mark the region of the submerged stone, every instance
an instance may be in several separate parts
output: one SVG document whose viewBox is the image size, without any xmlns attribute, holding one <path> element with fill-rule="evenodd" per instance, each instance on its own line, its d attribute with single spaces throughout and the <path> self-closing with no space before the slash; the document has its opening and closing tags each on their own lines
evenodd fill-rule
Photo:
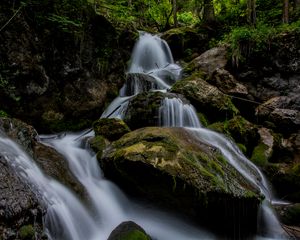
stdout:
<svg viewBox="0 0 300 240">
<path fill-rule="evenodd" d="M 128 192 L 137 196 L 142 196 L 161 206 L 177 210 L 195 220 L 223 234 L 235 234 L 235 227 L 238 226 L 244 234 L 255 233 L 257 212 L 261 197 L 257 190 L 228 163 L 217 149 L 195 139 L 186 130 L 179 128 L 166 128 L 148 127 L 131 132 L 114 142 L 105 152 L 104 156 L 99 160 L 105 175 L 118 183 Z"/>
</svg>

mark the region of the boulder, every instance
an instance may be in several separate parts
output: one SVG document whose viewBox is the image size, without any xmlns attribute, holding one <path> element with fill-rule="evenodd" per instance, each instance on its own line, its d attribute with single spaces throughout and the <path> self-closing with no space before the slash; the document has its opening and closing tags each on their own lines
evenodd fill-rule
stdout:
<svg viewBox="0 0 300 240">
<path fill-rule="evenodd" d="M 208 83 L 202 78 L 201 73 L 198 72 L 193 74 L 193 75 L 176 82 L 171 88 L 171 92 L 177 93 L 181 94 L 189 100 L 199 112 L 201 112 L 205 114 L 211 122 L 213 122 L 230 118 L 239 113 L 239 111 L 232 102 L 230 97 L 224 94 L 217 88 Z"/>
<path fill-rule="evenodd" d="M 198 222 L 207 226 L 223 234 L 237 234 L 242 233 L 247 235 L 256 231 L 256 221 L 258 207 L 260 200 L 260 193 L 228 163 L 217 149 L 199 141 L 189 134 L 187 130 L 180 128 L 167 128 L 149 127 L 136 130 L 125 135 L 109 147 L 99 161 L 105 175 L 119 184 L 127 192 L 136 196 L 142 196 L 158 205 L 173 209 L 186 215 Z M 238 233 L 235 229 L 242 230 Z"/>
<path fill-rule="evenodd" d="M 146 234 L 145 230 L 135 223 L 131 221 L 125 221 L 127 222 L 123 222 L 120 224 L 112 231 L 107 240 L 151 240 L 151 237 Z"/>
<path fill-rule="evenodd" d="M 288 97 L 283 96 L 279 97 L 275 97 L 270 99 L 256 108 L 256 115 L 261 122 L 265 121 L 270 122 L 277 128 L 282 132 L 287 133 L 296 132 L 300 127 L 300 110 L 293 107 L 293 100 Z"/>
<path fill-rule="evenodd" d="M 216 47 L 209 50 L 205 52 L 198 57 L 192 60 L 187 66 L 184 70 L 184 71 L 189 73 L 195 71 L 202 71 L 206 75 L 210 77 L 216 70 L 220 68 L 224 68 L 227 64 L 228 60 L 228 56 L 227 47 L 225 46 L 219 46 L 221 47 Z"/>
<path fill-rule="evenodd" d="M 95 132 L 95 136 L 100 135 L 106 138 L 111 141 L 117 140 L 118 139 L 131 130 L 129 128 L 123 120 L 115 118 L 101 118 L 93 123 L 93 128 Z"/>
</svg>

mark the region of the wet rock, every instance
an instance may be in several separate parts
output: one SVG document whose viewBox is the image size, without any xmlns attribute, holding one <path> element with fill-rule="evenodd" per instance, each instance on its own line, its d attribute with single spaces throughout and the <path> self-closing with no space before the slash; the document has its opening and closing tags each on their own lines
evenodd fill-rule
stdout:
<svg viewBox="0 0 300 240">
<path fill-rule="evenodd" d="M 251 156 L 251 154 L 254 148 L 257 144 L 259 140 L 258 127 L 254 124 L 248 121 L 241 116 L 235 116 L 233 118 L 223 122 L 217 122 L 210 125 L 207 127 L 215 131 L 222 133 L 226 135 L 232 139 L 245 151 L 246 155 Z"/>
<path fill-rule="evenodd" d="M 256 216 L 260 197 L 256 189 L 246 180 L 225 160 L 217 149 L 204 143 L 198 141 L 185 130 L 180 128 L 159 128 L 151 127 L 136 130 L 125 135 L 109 147 L 99 161 L 106 177 L 115 181 L 128 192 L 136 196 L 142 196 L 158 205 L 170 208 L 187 215 L 191 218 L 220 232 L 227 234 L 233 234 L 235 226 L 239 226 L 246 235 L 256 229 Z"/>
<path fill-rule="evenodd" d="M 108 238 L 108 240 L 135 240 L 133 239 L 140 240 L 151 240 L 151 238 L 145 231 L 145 230 L 135 223 L 131 221 L 126 221 L 128 222 L 123 222 L 116 227 L 111 233 Z"/>
<path fill-rule="evenodd" d="M 180 98 L 185 104 L 189 102 L 182 96 L 178 94 L 171 93 L 153 92 L 148 92 L 146 93 L 142 93 L 137 95 L 137 96 L 130 100 L 124 121 L 128 124 L 131 129 L 136 129 L 148 126 L 158 126 L 160 123 L 159 109 L 160 109 L 162 102 L 165 98 Z"/>
<path fill-rule="evenodd" d="M 178 81 L 172 86 L 171 91 L 172 92 L 181 94 L 189 100 L 195 107 L 198 111 L 204 113 L 212 123 L 213 122 L 230 118 L 239 113 L 239 111 L 234 105 L 231 100 L 229 96 L 225 95 L 217 88 L 204 81 L 203 77 L 198 71 L 191 76 Z"/>
<path fill-rule="evenodd" d="M 130 130 L 129 128 L 123 120 L 115 118 L 102 118 L 94 122 L 93 127 L 96 136 L 99 135 L 100 135 L 106 138 L 111 141 L 117 140 L 125 134 L 131 131 Z"/>
<path fill-rule="evenodd" d="M 43 223 L 42 218 L 46 210 L 39 202 L 38 197 L 29 187 L 27 183 L 17 175 L 4 158 L 0 152 L 0 193 L 1 191 L 0 200 L 0 238 L 4 240 L 11 239 L 17 239 L 18 229 L 24 226 L 29 224 L 33 226 L 37 236 L 37 239 L 41 239 L 43 228 Z"/>
</svg>

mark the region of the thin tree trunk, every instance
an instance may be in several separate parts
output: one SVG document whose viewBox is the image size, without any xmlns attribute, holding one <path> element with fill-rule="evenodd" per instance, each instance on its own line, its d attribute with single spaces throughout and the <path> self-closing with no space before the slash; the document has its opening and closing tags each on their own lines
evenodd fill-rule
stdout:
<svg viewBox="0 0 300 240">
<path fill-rule="evenodd" d="M 300 0 L 295 0 L 295 9 L 300 9 Z"/>
<path fill-rule="evenodd" d="M 284 0 L 283 3 L 283 15 L 282 17 L 283 23 L 288 23 L 289 21 L 289 2 L 288 0 Z"/>
<path fill-rule="evenodd" d="M 178 27 L 177 12 L 177 0 L 173 0 L 173 12 L 174 26 L 177 27 Z"/>
<path fill-rule="evenodd" d="M 206 22 L 211 22 L 215 21 L 215 17 L 213 1 L 211 0 L 204 0 L 204 7 L 203 20 Z"/>
<path fill-rule="evenodd" d="M 131 7 L 132 5 L 132 0 L 128 0 L 128 6 Z"/>
<path fill-rule="evenodd" d="M 256 0 L 247 0 L 247 7 L 248 23 L 251 25 L 255 26 L 256 24 Z"/>
</svg>

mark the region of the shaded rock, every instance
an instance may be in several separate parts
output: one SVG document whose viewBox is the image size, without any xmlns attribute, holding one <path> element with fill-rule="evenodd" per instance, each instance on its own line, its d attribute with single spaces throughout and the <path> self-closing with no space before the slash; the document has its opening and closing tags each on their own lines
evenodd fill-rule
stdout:
<svg viewBox="0 0 300 240">
<path fill-rule="evenodd" d="M 142 196 L 162 206 L 177 210 L 195 220 L 223 234 L 234 234 L 237 225 L 241 231 L 245 235 L 256 231 L 256 219 L 257 209 L 260 201 L 260 197 L 256 189 L 246 180 L 224 159 L 219 151 L 213 147 L 194 139 L 186 130 L 179 128 L 156 128 L 152 127 L 136 130 L 125 135 L 117 141 L 112 143 L 111 147 L 106 150 L 100 161 L 105 176 L 115 181 L 127 191 L 136 196 Z"/>
<path fill-rule="evenodd" d="M 72 174 L 69 170 L 67 164 L 62 155 L 52 148 L 45 145 L 39 142 L 39 138 L 35 129 L 31 126 L 17 119 L 4 118 L 0 118 L 0 129 L 8 136 L 22 146 L 27 153 L 31 156 L 43 171 L 46 174 L 64 184 L 70 187 L 75 191 L 82 196 L 84 195 L 84 191 L 81 185 Z"/>
<path fill-rule="evenodd" d="M 279 197 L 283 198 L 286 200 L 294 202 L 300 202 L 300 164 L 298 163 L 279 163 L 275 164 L 267 165 L 264 170 L 265 171 L 268 178 L 274 187 Z"/>
<path fill-rule="evenodd" d="M 124 73 L 137 33 L 127 29 L 123 32 L 116 30 L 106 18 L 96 13 L 90 4 L 84 3 L 80 8 L 76 7 L 77 2 L 69 1 L 67 3 L 43 1 L 39 4 L 29 2 L 22 6 L 22 11 L 14 17 L 14 24 L 3 29 L 0 36 L 0 73 L 3 83 L 0 87 L 0 103 L 2 107 L 9 115 L 23 120 L 35 126 L 35 128 L 44 133 L 71 130 L 78 130 L 88 127 L 100 116 L 108 102 L 118 95 L 118 90 L 124 81 Z M 4 25 L 14 13 L 12 4 L 8 1 L 1 2 L 0 21 Z M 50 20 L 52 15 L 64 15 L 65 13 L 70 16 L 64 16 L 71 21 L 65 24 L 58 24 L 54 21 Z M 74 10 L 70 15 L 68 11 L 62 10 L 68 5 Z M 13 3 L 16 9 L 20 7 L 20 0 Z M 69 23 L 74 22 L 81 23 L 76 27 Z M 38 18 L 42 21 L 34 21 Z"/>
<path fill-rule="evenodd" d="M 0 238 L 4 240 L 11 239 L 18 239 L 18 232 L 19 228 L 28 224 L 34 226 L 34 230 L 38 239 L 41 239 L 42 234 L 43 230 L 43 223 L 42 218 L 46 210 L 39 202 L 36 194 L 32 192 L 27 183 L 17 175 L 4 158 L 0 152 L 0 222 Z"/>
<path fill-rule="evenodd" d="M 300 203 L 295 203 L 297 204 L 279 205 L 275 205 L 275 208 L 280 218 L 280 219 L 284 224 L 292 226 L 296 226 L 300 227 Z"/>
<path fill-rule="evenodd" d="M 181 27 L 179 28 L 173 28 L 165 32 L 161 35 L 162 38 L 167 41 L 170 48 L 175 59 L 184 59 L 191 60 L 190 58 L 192 57 L 193 53 L 201 53 L 208 49 L 208 36 L 205 34 L 201 34 L 197 33 L 194 29 L 186 27 Z"/>
<path fill-rule="evenodd" d="M 193 74 L 192 76 L 188 77 L 176 82 L 171 88 L 171 92 L 182 94 L 184 96 L 193 104 L 198 111 L 204 113 L 208 117 L 210 121 L 214 122 L 219 120 L 223 120 L 235 116 L 239 111 L 233 104 L 230 97 L 225 95 L 217 88 L 204 81 L 202 77 L 197 74 Z"/>
<path fill-rule="evenodd" d="M 219 47 L 216 47 L 209 50 L 205 52 L 198 57 L 192 60 L 188 65 L 185 70 L 185 72 L 199 71 L 199 70 L 206 74 L 206 75 L 210 76 L 219 68 L 224 68 L 226 65 L 228 61 L 228 56 L 227 47 L 223 46 Z"/>
<path fill-rule="evenodd" d="M 242 84 L 236 80 L 234 76 L 229 72 L 227 70 L 218 68 L 214 72 L 212 76 L 208 81 L 208 82 L 217 87 L 224 93 L 229 94 L 236 96 L 247 97 L 248 93 L 247 87 Z"/>
<path fill-rule="evenodd" d="M 101 118 L 93 123 L 93 128 L 95 132 L 95 135 L 101 135 L 111 141 L 117 140 L 118 139 L 131 130 L 129 128 L 123 120 L 115 118 Z"/>
<path fill-rule="evenodd" d="M 291 103 L 292 102 L 290 98 L 282 96 L 283 97 L 275 97 L 270 99 L 266 102 L 259 106 L 256 110 L 256 116 L 258 116 L 259 120 L 262 121 L 267 121 L 273 123 L 280 131 L 284 131 L 286 133 L 294 132 L 298 130 L 300 126 L 300 111 L 295 109 L 290 109 Z"/>
<path fill-rule="evenodd" d="M 109 144 L 109 141 L 102 136 L 100 135 L 93 137 L 88 140 L 89 144 L 93 151 L 97 153 L 97 158 L 101 158 L 103 153 L 103 152 Z"/>
<path fill-rule="evenodd" d="M 135 223 L 131 221 L 126 221 L 128 222 L 123 222 L 116 227 L 111 233 L 108 238 L 108 240 L 151 240 L 151 237 L 147 235 L 145 231 L 140 226 Z"/>
</svg>

